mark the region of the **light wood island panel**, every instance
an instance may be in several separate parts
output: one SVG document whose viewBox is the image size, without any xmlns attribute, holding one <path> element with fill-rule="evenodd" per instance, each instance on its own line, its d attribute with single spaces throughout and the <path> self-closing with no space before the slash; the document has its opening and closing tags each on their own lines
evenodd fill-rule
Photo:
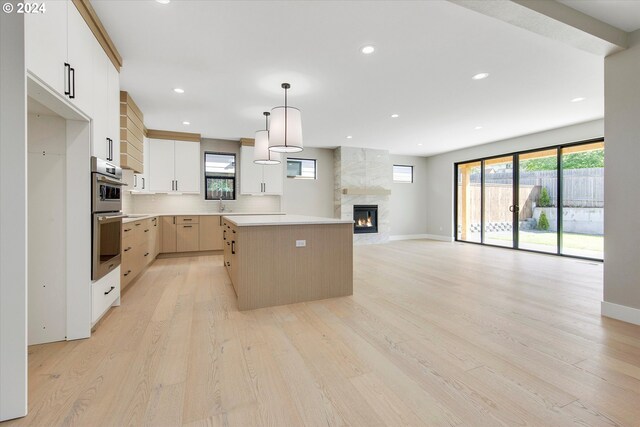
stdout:
<svg viewBox="0 0 640 427">
<path fill-rule="evenodd" d="M 349 295 L 353 294 L 353 248 L 352 235 L 353 225 L 349 223 L 251 226 L 247 227 L 231 225 L 227 233 L 228 261 L 232 265 L 227 265 L 229 273 L 238 297 L 239 310 L 245 310 Z M 296 241 L 305 240 L 306 247 L 296 247 Z"/>
</svg>

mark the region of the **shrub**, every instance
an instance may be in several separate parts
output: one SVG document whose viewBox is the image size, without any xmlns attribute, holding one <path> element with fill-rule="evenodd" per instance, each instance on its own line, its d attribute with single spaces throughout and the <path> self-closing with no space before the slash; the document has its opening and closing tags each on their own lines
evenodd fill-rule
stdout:
<svg viewBox="0 0 640 427">
<path fill-rule="evenodd" d="M 542 187 L 538 202 L 538 206 L 543 207 L 550 207 L 551 203 L 549 195 L 547 190 L 546 187 Z"/>
<path fill-rule="evenodd" d="M 545 213 L 546 212 L 541 212 L 537 225 L 538 229 L 541 230 L 548 230 L 549 228 L 549 222 Z"/>
</svg>

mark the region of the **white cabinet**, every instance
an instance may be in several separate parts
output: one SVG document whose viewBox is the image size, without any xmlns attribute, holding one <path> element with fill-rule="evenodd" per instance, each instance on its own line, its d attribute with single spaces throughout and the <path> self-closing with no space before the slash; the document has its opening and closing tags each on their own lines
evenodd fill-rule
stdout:
<svg viewBox="0 0 640 427">
<path fill-rule="evenodd" d="M 46 3 L 46 12 L 38 14 L 25 14 L 25 35 L 26 47 L 25 52 L 26 67 L 40 79 L 57 92 L 64 95 L 67 79 L 65 64 L 67 60 L 67 1 L 51 1 Z"/>
<path fill-rule="evenodd" d="M 149 139 L 145 137 L 143 141 L 143 150 L 144 164 L 143 173 L 139 174 L 138 173 L 134 174 L 133 190 L 139 192 L 150 192 L 149 183 L 149 172 L 150 164 L 149 143 Z"/>
<path fill-rule="evenodd" d="M 149 160 L 148 173 L 150 190 L 154 192 L 163 192 L 196 193 L 200 192 L 200 167 L 201 163 L 200 154 L 200 144 L 196 142 L 149 139 Z"/>
<path fill-rule="evenodd" d="M 67 55 L 71 70 L 69 77 L 70 91 L 69 99 L 82 111 L 89 116 L 93 118 L 93 92 L 92 88 L 93 84 L 93 49 L 95 38 L 91 31 L 75 6 L 71 2 L 67 8 L 68 13 L 67 18 Z"/>
<path fill-rule="evenodd" d="M 196 193 L 200 192 L 200 165 L 202 162 L 200 158 L 200 143 L 185 141 L 175 141 L 175 169 L 176 191 L 181 192 L 185 192 Z"/>
<path fill-rule="evenodd" d="M 240 193 L 243 195 L 283 195 L 284 170 L 282 163 L 277 165 L 262 165 L 254 163 L 254 147 L 250 146 L 242 146 L 240 156 Z"/>
<path fill-rule="evenodd" d="M 110 160 L 120 167 L 120 91 L 119 72 L 110 61 L 104 52 L 101 53 L 108 59 L 107 78 L 107 86 L 106 101 L 107 109 L 106 124 L 108 132 L 107 135 L 110 140 L 111 146 Z"/>
<path fill-rule="evenodd" d="M 92 110 L 92 155 L 120 166 L 120 132 L 119 78 L 119 74 L 97 40 L 93 37 L 92 48 L 93 63 L 92 86 L 92 92 L 94 96 Z"/>
</svg>

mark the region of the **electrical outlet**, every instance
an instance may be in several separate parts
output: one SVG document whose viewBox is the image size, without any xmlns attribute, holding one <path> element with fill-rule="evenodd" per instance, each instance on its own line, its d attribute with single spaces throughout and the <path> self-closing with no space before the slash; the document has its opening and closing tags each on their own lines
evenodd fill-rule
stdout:
<svg viewBox="0 0 640 427">
<path fill-rule="evenodd" d="M 296 240 L 296 247 L 306 247 L 306 240 Z"/>
</svg>

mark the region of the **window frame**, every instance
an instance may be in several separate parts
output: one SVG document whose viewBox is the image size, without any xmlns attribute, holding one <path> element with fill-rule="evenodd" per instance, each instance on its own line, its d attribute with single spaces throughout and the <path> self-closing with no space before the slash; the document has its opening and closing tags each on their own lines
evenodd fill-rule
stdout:
<svg viewBox="0 0 640 427">
<path fill-rule="evenodd" d="M 286 161 L 287 163 L 285 172 L 288 179 L 292 179 L 313 180 L 318 180 L 318 170 L 317 159 L 307 158 L 303 158 L 287 157 Z M 314 177 L 307 177 L 299 175 L 297 176 L 288 176 L 288 161 L 309 161 L 313 162 Z"/>
<path fill-rule="evenodd" d="M 238 153 L 230 152 L 209 151 L 205 151 L 203 158 L 203 167 L 204 189 L 204 201 L 217 201 L 220 199 L 212 199 L 207 197 L 207 182 L 208 178 L 213 179 L 224 179 L 226 180 L 231 179 L 233 182 L 233 198 L 229 199 L 221 199 L 224 201 L 232 201 L 237 200 L 237 178 L 238 170 L 237 163 Z M 206 159 L 207 155 L 218 155 L 233 156 L 235 167 L 233 177 L 218 175 L 207 175 L 206 164 Z"/>
<path fill-rule="evenodd" d="M 393 183 L 404 184 L 410 184 L 414 183 L 414 166 L 412 165 L 397 164 L 393 164 L 392 166 L 392 179 Z M 393 168 L 395 168 L 396 167 L 407 167 L 411 169 L 411 180 L 409 181 L 398 181 L 394 179 L 393 178 L 393 172 L 394 172 Z"/>
</svg>

